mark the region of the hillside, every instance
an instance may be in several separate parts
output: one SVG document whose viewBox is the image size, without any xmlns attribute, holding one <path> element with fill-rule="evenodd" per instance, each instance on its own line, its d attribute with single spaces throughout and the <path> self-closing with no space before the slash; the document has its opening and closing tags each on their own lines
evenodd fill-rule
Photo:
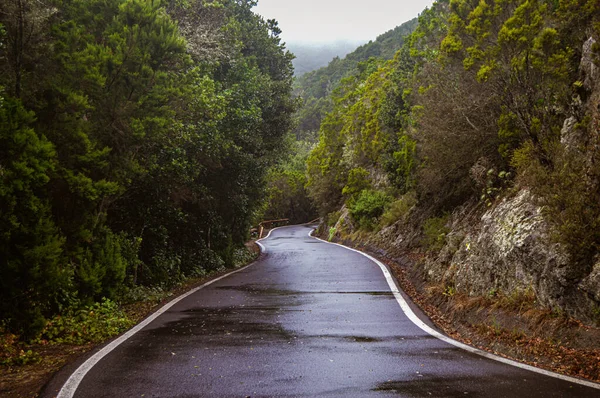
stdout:
<svg viewBox="0 0 600 398">
<path fill-rule="evenodd" d="M 417 17 L 407 22 L 379 36 L 374 40 L 361 46 L 343 58 L 335 57 L 327 66 L 297 77 L 294 84 L 295 94 L 300 96 L 304 101 L 304 105 L 298 113 L 299 124 L 295 131 L 296 137 L 314 139 L 322 119 L 326 112 L 332 108 L 329 99 L 329 95 L 339 84 L 343 78 L 358 73 L 359 64 L 373 58 L 388 60 L 393 58 L 395 53 L 402 47 L 405 38 L 412 33 L 417 24 Z"/>
<path fill-rule="evenodd" d="M 322 236 L 365 246 L 397 264 L 399 277 L 409 275 L 420 294 L 460 329 L 487 336 L 493 350 L 500 349 L 494 338 L 508 340 L 507 355 L 537 362 L 542 345 L 554 354 L 547 365 L 560 364 L 561 370 L 600 381 L 598 339 L 589 338 L 600 328 L 600 148 L 600 7 L 597 1 L 576 0 L 570 2 L 440 0 L 420 16 L 417 27 L 393 60 L 364 62 L 356 73 L 341 81 L 333 92 L 327 76 L 335 76 L 335 62 L 327 74 L 321 69 L 301 79 L 304 94 L 330 106 L 319 127 L 318 143 L 308 158 L 308 192 L 323 218 Z M 567 351 L 592 358 L 586 366 L 572 354 L 570 363 L 563 363 Z M 320 74 L 322 85 L 306 83 Z"/>
<path fill-rule="evenodd" d="M 311 44 L 294 43 L 294 42 L 287 43 L 287 47 L 290 52 L 294 54 L 295 58 L 292 62 L 294 67 L 294 73 L 297 78 L 307 73 L 328 65 L 331 60 L 336 57 L 344 57 L 349 53 L 356 49 L 358 43 L 344 42 L 340 41 L 335 43 Z"/>
<path fill-rule="evenodd" d="M 597 2 L 561 2 L 554 6 L 541 2 L 482 2 L 465 0 L 449 2 L 440 0 L 420 16 L 418 26 L 393 61 L 368 63 L 357 75 L 343 81 L 331 97 L 332 108 L 320 125 L 319 142 L 308 158 L 308 190 L 334 236 L 347 237 L 365 234 L 394 252 L 418 252 L 423 258 L 416 266 L 428 282 L 438 285 L 439 294 L 510 298 L 600 327 L 600 270 L 598 260 L 600 253 L 600 175 L 598 146 L 600 87 L 598 76 L 600 11 Z"/>
<path fill-rule="evenodd" d="M 0 333 L 23 339 L 68 339 L 51 327 L 53 318 L 74 320 L 73 315 L 101 306 L 105 313 L 119 315 L 116 303 L 181 284 L 184 280 L 234 265 L 243 254 L 249 229 L 260 215 L 268 170 L 285 154 L 295 103 L 292 97 L 292 57 L 282 44 L 276 21 L 266 21 L 252 11 L 253 1 L 192 2 L 129 0 L 85 0 L 50 4 L 27 0 L 4 4 L 0 16 L 0 172 Z M 116 327 L 99 333 L 117 334 L 120 330 Z"/>
<path fill-rule="evenodd" d="M 360 46 L 342 58 L 337 57 L 330 61 L 328 65 L 315 71 L 305 74 L 296 80 L 295 87 L 297 92 L 304 98 L 312 97 L 318 99 L 327 96 L 337 86 L 341 79 L 351 74 L 357 70 L 358 63 L 365 61 L 372 57 L 388 60 L 393 58 L 396 52 L 402 47 L 405 38 L 412 33 L 417 24 L 417 17 L 379 36 L 374 40 Z"/>
</svg>

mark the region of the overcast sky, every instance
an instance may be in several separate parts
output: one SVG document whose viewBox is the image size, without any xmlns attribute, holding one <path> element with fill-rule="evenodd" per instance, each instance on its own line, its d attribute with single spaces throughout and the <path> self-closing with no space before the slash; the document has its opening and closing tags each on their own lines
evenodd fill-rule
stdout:
<svg viewBox="0 0 600 398">
<path fill-rule="evenodd" d="M 374 39 L 379 35 L 415 17 L 427 7 L 431 6 L 434 0 L 283 0 L 258 0 L 258 6 L 253 10 L 267 19 L 276 19 L 283 32 L 282 37 L 285 42 L 319 43 L 340 41 L 363 42 Z"/>
</svg>

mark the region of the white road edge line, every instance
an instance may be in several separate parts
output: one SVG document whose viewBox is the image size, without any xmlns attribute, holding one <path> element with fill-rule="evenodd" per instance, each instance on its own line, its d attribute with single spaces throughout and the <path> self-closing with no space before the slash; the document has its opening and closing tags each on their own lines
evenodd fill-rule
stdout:
<svg viewBox="0 0 600 398">
<path fill-rule="evenodd" d="M 412 310 L 400 292 L 396 283 L 386 266 L 378 260 L 366 253 L 343 245 L 326 241 L 312 235 L 315 230 L 314 229 L 309 232 L 309 236 L 325 243 L 342 247 L 360 254 L 366 257 L 379 266 L 396 300 L 405 314 L 414 324 L 427 333 L 447 343 L 464 350 L 496 361 L 540 374 L 600 390 L 600 384 L 568 376 L 538 368 L 486 352 L 457 341 L 436 331 L 422 321 Z"/>
<path fill-rule="evenodd" d="M 281 228 L 283 227 L 279 227 L 269 230 L 269 231 L 267 235 L 265 237 L 258 240 L 256 242 L 259 246 L 261 248 L 261 252 L 265 254 L 267 250 L 265 246 L 261 243 L 260 242 L 261 240 L 265 240 L 269 238 L 272 232 L 277 229 Z"/>
<path fill-rule="evenodd" d="M 114 340 L 88 359 L 71 374 L 55 398 L 72 398 L 81 382 L 87 373 L 104 357 L 120 345 L 145 327 L 180 301 L 202 289 L 218 281 L 244 270 L 258 262 L 256 261 L 244 267 L 212 280 L 174 299 L 162 307 L 143 321 L 118 338 Z M 275 228 L 269 231 L 268 236 L 256 241 L 263 253 L 267 250 L 259 241 L 267 239 Z"/>
</svg>

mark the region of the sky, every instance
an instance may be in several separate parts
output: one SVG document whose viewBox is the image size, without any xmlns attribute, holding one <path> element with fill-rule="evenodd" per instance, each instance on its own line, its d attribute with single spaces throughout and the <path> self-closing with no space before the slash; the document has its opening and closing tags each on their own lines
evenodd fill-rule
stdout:
<svg viewBox="0 0 600 398">
<path fill-rule="evenodd" d="M 434 0 L 284 0 L 258 0 L 258 6 L 253 10 L 267 19 L 276 19 L 283 32 L 281 36 L 286 43 L 329 43 L 339 41 L 358 42 L 366 42 L 374 39 L 379 35 L 415 17 L 427 7 L 431 6 Z"/>
</svg>

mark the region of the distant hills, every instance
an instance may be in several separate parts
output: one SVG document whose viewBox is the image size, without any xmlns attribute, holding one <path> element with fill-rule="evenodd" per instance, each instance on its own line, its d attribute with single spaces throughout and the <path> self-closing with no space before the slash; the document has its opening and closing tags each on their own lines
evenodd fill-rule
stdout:
<svg viewBox="0 0 600 398">
<path fill-rule="evenodd" d="M 296 88 L 301 96 L 305 98 L 312 97 L 319 99 L 325 97 L 339 82 L 344 77 L 356 69 L 359 62 L 365 61 L 372 57 L 387 59 L 392 59 L 396 52 L 402 47 L 405 38 L 413 32 L 418 24 L 416 17 L 391 30 L 377 37 L 375 40 L 360 46 L 343 58 L 336 57 L 331 60 L 327 66 L 321 68 L 298 76 Z"/>
<path fill-rule="evenodd" d="M 306 57 L 309 52 L 297 54 L 297 62 L 303 70 L 296 70 L 295 92 L 304 99 L 304 106 L 298 113 L 298 126 L 295 131 L 297 138 L 314 140 L 323 116 L 330 108 L 330 102 L 328 96 L 339 84 L 343 78 L 356 72 L 359 63 L 367 60 L 372 57 L 389 60 L 393 58 L 395 54 L 402 46 L 406 37 L 410 35 L 417 27 L 418 19 L 414 18 L 391 30 L 379 36 L 374 40 L 358 47 L 343 58 L 336 56 L 326 66 L 307 72 L 311 63 Z M 313 64 L 318 64 L 316 58 Z"/>
<path fill-rule="evenodd" d="M 338 41 L 334 43 L 313 44 L 295 43 L 287 43 L 287 49 L 297 57 L 293 60 L 293 64 L 295 71 L 295 76 L 299 77 L 304 74 L 328 65 L 334 57 L 343 57 L 357 48 L 357 47 L 363 43 L 355 42 Z"/>
</svg>

